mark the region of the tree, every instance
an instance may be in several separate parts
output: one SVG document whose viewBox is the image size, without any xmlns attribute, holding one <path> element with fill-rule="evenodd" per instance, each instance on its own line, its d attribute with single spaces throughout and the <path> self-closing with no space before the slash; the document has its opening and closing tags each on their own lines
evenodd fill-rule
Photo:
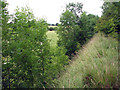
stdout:
<svg viewBox="0 0 120 90">
<path fill-rule="evenodd" d="M 9 34 L 8 30 L 9 32 L 8 28 L 9 30 L 8 26 L 9 28 L 8 23 L 9 17 L 8 13 L 7 8 L 6 8 L 8 4 L 4 1 L 1 1 L 2 11 L 2 34 L 5 34 L 3 35 L 2 36 L 2 42 L 3 40 L 2 45 L 3 43 L 2 48 L 7 48 L 2 51 L 4 56 L 8 55 L 6 54 L 8 53 L 5 53 L 7 49 L 9 38 L 10 38 Z"/>
<path fill-rule="evenodd" d="M 78 4 L 70 3 L 66 6 L 66 11 L 63 13 L 62 14 L 60 18 L 61 25 L 59 26 L 59 30 L 57 31 L 59 35 L 60 40 L 58 42 L 59 45 L 64 45 L 67 50 L 66 55 L 67 55 L 71 58 L 73 52 L 75 55 L 75 51 L 77 51 L 80 47 L 81 46 L 86 43 L 87 40 L 88 42 L 88 38 L 89 39 L 93 36 L 95 31 L 94 32 L 94 27 L 98 19 L 98 16 L 93 15 L 91 14 L 87 15 L 85 11 L 84 13 L 82 10 L 82 5 L 83 7 L 82 3 L 76 3 Z"/>
<path fill-rule="evenodd" d="M 44 81 L 44 75 L 45 71 L 44 68 L 46 67 L 46 63 L 48 58 L 47 53 L 49 53 L 49 45 L 46 38 L 47 25 L 45 21 L 43 20 L 36 21 L 32 13 L 29 8 L 22 8 L 20 11 L 19 7 L 17 10 L 16 8 L 16 12 L 12 19 L 12 22 L 9 24 L 12 25 L 7 28 L 7 32 L 2 34 L 3 38 L 3 45 L 6 39 L 7 46 L 4 48 L 3 49 L 3 88 L 18 87 L 24 87 L 22 88 L 29 87 L 42 87 L 41 83 L 45 82 Z M 6 29 L 4 22 L 3 24 L 3 31 L 5 27 Z M 10 71 L 6 71 L 7 68 Z M 10 38 L 5 38 L 8 36 Z M 8 64 L 5 64 L 6 63 Z"/>
<path fill-rule="evenodd" d="M 78 42 L 82 45 L 86 43 L 86 41 L 87 41 L 93 36 L 95 32 L 94 27 L 95 26 L 97 21 L 99 17 L 92 14 L 88 14 L 88 16 L 86 12 L 84 12 L 80 15 L 79 22 L 76 24 L 79 26 L 80 30 L 78 30 L 78 34 L 76 35 L 77 39 Z"/>
<path fill-rule="evenodd" d="M 74 54 L 77 49 L 78 49 L 79 45 L 79 44 L 76 40 L 76 35 L 79 28 L 75 23 L 76 21 L 75 22 L 76 19 L 75 15 L 71 12 L 67 10 L 66 12 L 62 13 L 60 20 L 61 24 L 59 27 L 59 30 L 56 32 L 59 34 L 59 38 L 58 45 L 60 46 L 64 46 L 67 50 L 66 55 L 67 55 L 71 57 L 71 55 L 73 52 Z"/>
<path fill-rule="evenodd" d="M 0 3 L 2 8 L 2 12 L 1 10 L 2 14 L 1 12 L 2 16 L 2 57 L 7 57 L 6 58 L 6 62 L 9 62 L 8 61 L 9 50 L 8 49 L 10 38 L 9 33 L 10 35 L 9 31 L 9 27 L 8 23 L 9 17 L 8 12 L 6 6 L 7 8 L 8 3 L 5 2 L 7 1 L 2 0 L 4 1 L 0 1 Z M 2 65 L 2 70 L 3 68 L 2 72 L 2 80 L 3 84 L 2 85 L 6 84 L 5 85 L 4 87 L 5 87 L 9 86 L 10 88 L 9 82 L 10 82 L 8 74 L 10 73 L 9 68 L 9 67 L 4 67 L 4 65 Z M 4 59 L 2 58 L 2 63 L 4 63 Z M 9 64 L 7 63 L 7 66 L 9 66 Z M 6 71 L 3 72 L 4 69 Z"/>
<path fill-rule="evenodd" d="M 70 3 L 67 5 L 66 6 L 66 10 L 68 10 L 73 13 L 76 17 L 77 20 L 79 18 L 81 13 L 82 13 L 83 4 L 81 3 L 76 2 L 78 3 L 74 4 L 76 3 Z"/>
<path fill-rule="evenodd" d="M 107 35 L 109 35 L 116 38 L 118 37 L 119 29 L 118 28 L 120 24 L 119 19 L 120 15 L 119 17 L 118 10 L 119 7 L 120 9 L 120 2 L 116 3 L 117 2 L 104 2 L 103 6 L 102 7 L 103 11 L 103 15 L 102 16 L 99 20 L 95 28 L 97 32 L 98 31 L 102 31 Z"/>
<path fill-rule="evenodd" d="M 3 51 L 2 56 L 3 54 L 2 60 L 3 58 L 2 67 L 3 65 L 2 72 L 2 83 L 3 81 L 2 87 L 5 88 L 29 88 L 52 87 L 52 84 L 54 80 L 61 70 L 63 70 L 63 66 L 67 64 L 68 60 L 68 57 L 64 54 L 66 53 L 66 49 L 63 48 L 65 47 L 58 47 L 54 53 L 53 48 L 51 48 L 46 35 L 48 25 L 44 19 L 36 20 L 31 10 L 28 7 L 24 8 L 20 8 L 22 9 L 17 8 L 15 13 L 12 17 L 10 21 L 11 21 L 10 24 L 6 18 L 10 15 L 6 14 L 3 20 L 4 22 L 2 28 L 3 26 L 3 30 L 5 30 L 2 34 L 3 38 L 2 39 L 3 44 L 7 47 L 3 46 Z M 4 11 L 3 15 L 3 17 L 5 13 Z M 5 8 L 4 6 L 3 10 Z M 7 28 L 6 26 L 7 24 Z"/>
<path fill-rule="evenodd" d="M 95 32 L 94 28 L 99 18 L 99 16 L 91 14 L 86 15 L 88 16 L 88 28 L 89 32 L 88 32 L 89 34 L 88 38 L 91 38 L 95 33 Z"/>
<path fill-rule="evenodd" d="M 88 16 L 86 12 L 83 12 L 82 7 L 83 9 L 83 4 L 81 3 L 75 3 L 77 4 L 73 3 L 68 3 L 70 4 L 66 5 L 66 10 L 72 11 L 71 12 L 75 15 L 76 19 L 75 22 L 77 26 L 78 24 L 81 30 L 78 30 L 78 34 L 76 35 L 77 39 L 78 42 L 82 45 L 89 39 L 93 36 L 95 31 L 94 30 L 94 26 L 95 26 L 97 21 L 99 17 L 91 14 L 89 14 Z"/>
</svg>

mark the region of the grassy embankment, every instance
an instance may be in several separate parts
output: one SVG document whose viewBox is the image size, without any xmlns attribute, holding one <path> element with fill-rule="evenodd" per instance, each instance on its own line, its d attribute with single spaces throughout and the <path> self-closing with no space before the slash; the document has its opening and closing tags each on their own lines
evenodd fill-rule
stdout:
<svg viewBox="0 0 120 90">
<path fill-rule="evenodd" d="M 109 37 L 109 38 L 104 37 L 104 35 L 98 34 L 96 34 L 89 42 L 88 44 L 84 45 L 82 49 L 80 50 L 78 54 L 70 64 L 70 65 L 66 67 L 66 71 L 60 75 L 62 76 L 55 82 L 57 83 L 56 87 L 59 88 L 75 88 L 98 87 L 107 87 L 109 88 L 114 87 L 118 87 L 118 67 L 118 42 L 114 39 Z"/>
<path fill-rule="evenodd" d="M 117 40 L 114 39 L 109 37 L 109 38 L 104 37 L 104 35 L 98 34 L 96 34 L 89 42 L 88 44 L 84 45 L 82 49 L 79 51 L 77 56 L 75 56 L 70 64 L 71 65 L 66 66 L 66 71 L 61 73 L 61 77 L 56 80 L 56 87 L 59 88 L 76 88 L 93 87 L 118 87 L 118 77 L 117 79 L 118 73 L 118 44 Z M 58 39 L 56 34 L 55 31 L 48 31 L 47 33 L 48 39 L 52 40 L 51 41 L 50 43 L 51 45 L 51 46 L 55 47 Z"/>
</svg>

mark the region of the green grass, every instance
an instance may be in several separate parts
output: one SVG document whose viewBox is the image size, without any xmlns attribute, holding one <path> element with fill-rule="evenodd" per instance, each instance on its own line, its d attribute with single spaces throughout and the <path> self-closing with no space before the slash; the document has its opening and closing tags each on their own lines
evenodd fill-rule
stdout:
<svg viewBox="0 0 120 90">
<path fill-rule="evenodd" d="M 78 55 L 74 57 L 72 63 L 71 61 L 70 65 L 66 66 L 65 71 L 61 73 L 60 77 L 56 80 L 56 88 L 82 88 L 95 87 L 93 88 L 100 87 L 109 88 L 114 87 L 118 87 L 119 85 L 117 76 L 118 76 L 118 41 L 114 39 L 109 37 L 109 38 L 104 37 L 104 35 L 99 33 L 100 34 L 96 34 L 88 43 L 89 44 L 84 45 L 82 49 L 78 52 Z"/>
<path fill-rule="evenodd" d="M 58 38 L 56 32 L 54 31 L 49 31 L 46 33 L 48 40 L 49 38 L 50 44 L 52 47 L 56 47 L 57 46 L 57 42 Z"/>
</svg>

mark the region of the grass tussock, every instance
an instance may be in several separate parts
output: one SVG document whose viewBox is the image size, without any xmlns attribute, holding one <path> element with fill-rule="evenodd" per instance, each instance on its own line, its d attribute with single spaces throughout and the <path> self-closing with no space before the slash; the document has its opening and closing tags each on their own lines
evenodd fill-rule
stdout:
<svg viewBox="0 0 120 90">
<path fill-rule="evenodd" d="M 77 56 L 70 65 L 66 67 L 66 71 L 56 80 L 56 87 L 59 88 L 86 88 L 90 87 L 94 88 L 98 87 L 103 88 L 110 88 L 115 87 L 115 88 L 119 86 L 118 79 L 118 41 L 112 38 L 108 37 L 108 38 L 103 35 L 104 34 L 98 33 L 100 34 L 97 34 L 90 40 L 88 44 L 84 45 L 82 49 L 79 52 Z"/>
</svg>

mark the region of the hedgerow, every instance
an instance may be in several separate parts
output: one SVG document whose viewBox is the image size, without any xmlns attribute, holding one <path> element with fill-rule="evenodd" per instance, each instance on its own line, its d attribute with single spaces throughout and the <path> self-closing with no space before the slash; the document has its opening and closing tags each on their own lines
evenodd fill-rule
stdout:
<svg viewBox="0 0 120 90">
<path fill-rule="evenodd" d="M 58 71 L 62 70 L 64 65 L 67 63 L 68 58 L 65 54 L 66 50 L 64 48 L 60 47 L 57 48 L 57 51 L 53 52 L 47 39 L 46 32 L 48 31 L 47 26 L 48 28 L 46 21 L 42 19 L 38 20 L 36 20 L 32 12 L 28 7 L 19 9 L 20 8 L 17 8 L 15 13 L 11 18 L 6 8 L 7 4 L 7 3 L 3 1 L 1 1 L 2 3 L 2 23 L 3 21 L 2 29 L 3 33 L 2 34 L 2 59 L 2 87 L 5 88 L 28 88 L 53 87 L 52 84 L 54 80 L 58 73 Z"/>
</svg>

